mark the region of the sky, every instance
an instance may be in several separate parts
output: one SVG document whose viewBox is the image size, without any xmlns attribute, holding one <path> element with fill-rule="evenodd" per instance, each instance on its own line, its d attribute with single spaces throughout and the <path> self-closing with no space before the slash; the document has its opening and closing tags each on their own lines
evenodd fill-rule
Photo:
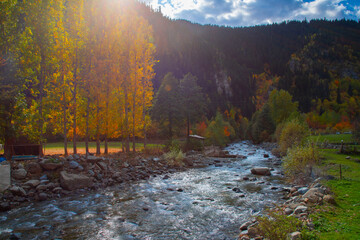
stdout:
<svg viewBox="0 0 360 240">
<path fill-rule="evenodd" d="M 336 19 L 352 19 L 358 21 L 360 18 L 360 0 L 349 0 L 345 1 L 337 0 L 142 0 L 155 9 L 161 8 L 161 12 L 172 19 L 185 19 L 195 23 L 221 25 L 236 27 L 237 26 L 250 26 L 283 22 L 287 20 L 321 19 L 325 18 L 329 20 Z"/>
</svg>

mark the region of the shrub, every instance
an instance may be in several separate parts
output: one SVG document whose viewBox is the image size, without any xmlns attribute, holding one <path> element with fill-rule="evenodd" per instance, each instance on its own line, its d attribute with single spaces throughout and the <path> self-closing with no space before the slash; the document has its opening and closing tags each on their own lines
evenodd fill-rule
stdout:
<svg viewBox="0 0 360 240">
<path fill-rule="evenodd" d="M 279 146 L 278 149 L 280 156 L 284 156 L 289 148 L 296 146 L 302 143 L 305 138 L 308 134 L 308 129 L 305 123 L 301 122 L 300 120 L 296 118 L 289 121 L 285 123 L 284 124 L 283 126 L 279 125 L 279 129 L 278 130 L 277 135 L 280 135 L 278 143 Z M 281 130 L 281 134 L 279 133 Z"/>
<path fill-rule="evenodd" d="M 188 139 L 187 140 L 186 145 L 186 149 L 185 149 L 186 151 L 193 150 L 198 151 L 202 151 L 204 147 L 202 141 L 200 140 L 190 138 Z"/>
<path fill-rule="evenodd" d="M 310 143 L 304 146 L 296 146 L 292 148 L 288 149 L 286 157 L 283 158 L 283 165 L 285 172 L 285 174 L 293 180 L 305 180 L 309 177 L 311 177 L 312 171 L 313 166 L 320 163 L 319 151 L 314 143 Z"/>
<path fill-rule="evenodd" d="M 235 132 L 233 128 L 228 122 L 224 121 L 223 117 L 222 117 L 221 113 L 217 112 L 215 119 L 211 121 L 206 131 L 206 142 L 211 145 L 224 146 L 235 136 Z"/>
<path fill-rule="evenodd" d="M 182 145 L 180 141 L 178 140 L 170 140 L 166 142 L 165 147 L 165 151 L 170 152 L 168 151 L 175 150 L 180 150 L 182 149 Z"/>
<path fill-rule="evenodd" d="M 266 216 L 257 217 L 258 224 L 256 228 L 259 234 L 267 239 L 274 240 L 284 240 L 288 239 L 288 234 L 296 231 L 300 231 L 302 228 L 302 222 L 298 219 L 293 216 L 287 216 L 279 212 L 281 211 L 269 211 Z"/>
<path fill-rule="evenodd" d="M 146 146 L 145 150 L 144 148 L 144 153 L 147 155 L 152 155 L 150 156 L 157 155 L 162 155 L 164 152 L 163 147 L 159 146 Z"/>
<path fill-rule="evenodd" d="M 180 167 L 184 165 L 183 160 L 185 157 L 185 155 L 181 150 L 174 148 L 168 152 L 164 154 L 164 157 L 166 161 L 167 161 L 170 166 L 173 166 Z"/>
<path fill-rule="evenodd" d="M 358 120 L 354 122 L 354 127 L 353 136 L 352 136 L 355 141 L 359 142 L 360 140 L 360 124 L 359 120 Z"/>
<path fill-rule="evenodd" d="M 270 137 L 273 133 L 275 129 L 275 126 L 271 116 L 270 107 L 267 103 L 262 108 L 262 109 L 256 112 L 253 116 L 249 125 L 249 127 L 248 132 L 247 130 L 248 135 L 254 143 L 259 143 L 265 141 L 269 141 Z"/>
</svg>

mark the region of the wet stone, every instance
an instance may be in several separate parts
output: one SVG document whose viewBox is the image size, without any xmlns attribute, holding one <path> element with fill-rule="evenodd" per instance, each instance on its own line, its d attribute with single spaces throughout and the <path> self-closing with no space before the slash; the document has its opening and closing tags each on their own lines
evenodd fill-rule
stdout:
<svg viewBox="0 0 360 240">
<path fill-rule="evenodd" d="M 80 166 L 78 162 L 74 161 L 70 161 L 69 166 L 70 169 L 75 169 L 79 167 Z"/>
<path fill-rule="evenodd" d="M 40 201 L 43 201 L 47 200 L 48 196 L 46 193 L 40 193 L 38 196 Z"/>
<path fill-rule="evenodd" d="M 13 178 L 18 180 L 25 179 L 27 174 L 27 171 L 25 169 L 21 168 L 22 169 L 13 170 L 12 172 L 12 176 Z"/>
<path fill-rule="evenodd" d="M 11 208 L 10 204 L 7 202 L 3 202 L 1 203 L 0 204 L 0 212 L 9 211 Z"/>
<path fill-rule="evenodd" d="M 239 188 L 233 188 L 232 191 L 234 191 L 236 193 L 242 193 L 241 189 Z"/>
</svg>

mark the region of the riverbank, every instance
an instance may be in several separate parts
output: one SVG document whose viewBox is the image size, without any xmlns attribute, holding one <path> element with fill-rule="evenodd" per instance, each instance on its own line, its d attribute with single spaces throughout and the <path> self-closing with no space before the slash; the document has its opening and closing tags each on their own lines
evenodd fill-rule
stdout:
<svg viewBox="0 0 360 240">
<path fill-rule="evenodd" d="M 284 195 L 285 203 L 270 209 L 263 217 L 256 217 L 251 221 L 245 222 L 240 228 L 241 232 L 238 238 L 244 240 L 253 238 L 258 239 L 265 237 L 271 239 L 359 239 L 360 233 L 360 183 L 360 156 L 356 155 L 338 154 L 339 150 L 329 149 L 321 149 L 322 163 L 317 170 L 320 177 L 308 184 L 300 186 L 294 186 L 285 190 Z"/>
<path fill-rule="evenodd" d="M 173 168 L 173 173 L 167 172 L 152 175 L 146 180 L 124 181 L 105 188 L 101 187 L 96 190 L 91 187 L 73 190 L 62 190 L 68 191 L 68 195 L 62 195 L 58 198 L 50 199 L 46 201 L 34 201 L 26 202 L 5 213 L 0 213 L 0 229 L 3 233 L 0 238 L 16 234 L 21 234 L 22 238 L 29 239 L 43 237 L 47 239 L 59 238 L 64 239 L 73 238 L 86 239 L 93 238 L 112 239 L 116 238 L 131 239 L 143 239 L 147 238 L 160 239 L 236 239 L 239 233 L 239 223 L 279 201 L 284 187 L 279 161 L 268 151 L 248 142 L 242 142 L 229 145 L 224 151 L 218 150 L 205 151 L 200 157 L 197 152 L 189 152 L 184 160 L 189 167 L 178 168 L 168 167 L 168 163 L 164 162 L 165 168 Z M 136 169 L 140 168 L 139 163 L 132 164 L 130 160 L 120 159 Z M 64 168 L 67 172 L 71 170 L 67 166 L 73 161 L 66 159 Z M 253 171 L 261 172 L 266 175 L 253 175 Z M 146 161 L 162 162 L 160 158 Z M 98 162 L 91 165 L 97 170 Z M 81 160 L 75 161 L 81 164 Z M 31 190 L 25 190 L 27 194 Z M 23 178 L 24 183 L 28 180 Z"/>
<path fill-rule="evenodd" d="M 197 168 L 220 164 L 220 160 L 213 157 L 226 158 L 244 157 L 242 156 L 230 156 L 217 147 L 209 147 L 203 152 L 191 151 L 187 153 L 182 166 L 178 166 L 170 165 L 168 161 L 161 155 L 151 156 L 141 153 L 124 154 L 124 153 L 111 154 L 105 157 L 90 156 L 86 159 L 85 155 L 78 154 L 70 155 L 66 157 L 59 155 L 49 155 L 38 159 L 22 161 L 15 161 L 11 163 L 11 185 L 2 193 L 0 193 L 0 211 L 7 211 L 11 209 L 30 202 L 56 199 L 73 194 L 91 191 L 96 191 L 117 184 L 147 179 L 159 175 L 164 175 L 166 179 L 168 173 L 172 173 L 186 170 L 190 168 Z M 2 165 L 10 165 L 8 161 Z"/>
</svg>

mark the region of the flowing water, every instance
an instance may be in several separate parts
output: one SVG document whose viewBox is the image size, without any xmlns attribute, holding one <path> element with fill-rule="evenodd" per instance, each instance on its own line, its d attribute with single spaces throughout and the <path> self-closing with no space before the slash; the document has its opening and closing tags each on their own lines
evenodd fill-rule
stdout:
<svg viewBox="0 0 360 240">
<path fill-rule="evenodd" d="M 250 172 L 251 168 L 257 166 L 267 166 L 271 168 L 269 159 L 264 158 L 264 154 L 269 154 L 273 158 L 270 153 L 247 142 L 243 142 L 230 145 L 227 149 L 230 154 L 247 156 L 245 159 L 222 159 L 221 163 L 201 168 L 192 169 L 167 175 L 171 178 L 166 179 L 162 176 L 153 177 L 147 180 L 121 184 L 95 193 L 88 193 L 45 202 L 33 203 L 27 206 L 14 209 L 6 213 L 0 213 L 0 238 L 4 239 L 11 233 L 21 233 L 21 239 L 189 239 L 235 239 L 239 233 L 239 226 L 253 216 L 257 214 L 266 207 L 279 202 L 281 195 L 280 190 L 283 186 L 282 178 L 275 167 L 272 176 L 264 177 L 256 176 L 256 181 Z M 244 181 L 242 177 L 249 177 L 251 181 Z"/>
</svg>

